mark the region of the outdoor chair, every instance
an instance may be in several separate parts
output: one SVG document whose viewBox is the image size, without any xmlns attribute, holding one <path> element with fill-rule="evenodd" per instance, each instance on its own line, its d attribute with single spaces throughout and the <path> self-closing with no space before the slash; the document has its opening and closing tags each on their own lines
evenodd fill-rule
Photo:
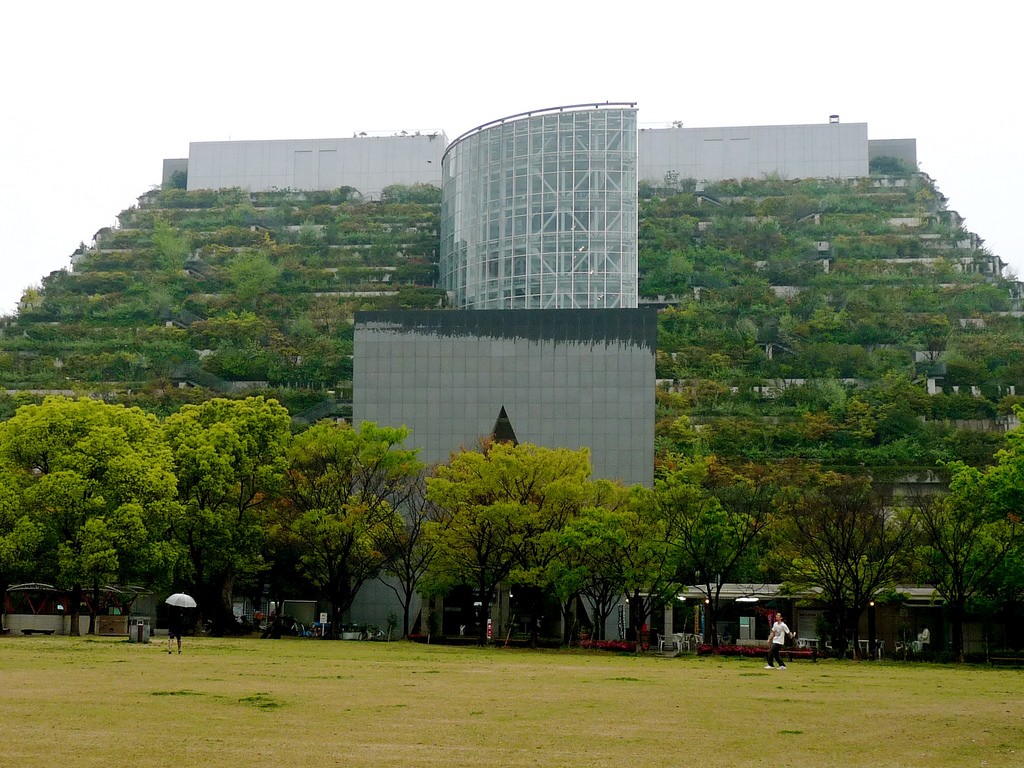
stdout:
<svg viewBox="0 0 1024 768">
<path fill-rule="evenodd" d="M 681 647 L 677 635 L 666 635 L 658 634 L 658 642 L 659 652 L 664 653 L 667 649 L 676 652 L 680 651 Z"/>
</svg>

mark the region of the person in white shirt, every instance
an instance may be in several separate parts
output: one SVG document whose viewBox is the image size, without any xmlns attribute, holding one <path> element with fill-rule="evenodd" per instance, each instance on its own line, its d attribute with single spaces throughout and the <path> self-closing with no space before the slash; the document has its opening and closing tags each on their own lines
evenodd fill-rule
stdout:
<svg viewBox="0 0 1024 768">
<path fill-rule="evenodd" d="M 930 629 L 926 627 L 918 634 L 918 642 L 921 650 L 925 652 L 929 651 L 930 641 Z"/>
<path fill-rule="evenodd" d="M 780 654 L 787 636 L 792 636 L 796 633 L 791 632 L 788 626 L 784 623 L 782 613 L 776 613 L 775 620 L 770 632 L 768 640 L 768 646 L 769 650 L 767 655 L 765 669 L 774 669 L 773 663 L 777 662 L 780 669 L 786 669 L 786 666 L 781 659 Z"/>
</svg>

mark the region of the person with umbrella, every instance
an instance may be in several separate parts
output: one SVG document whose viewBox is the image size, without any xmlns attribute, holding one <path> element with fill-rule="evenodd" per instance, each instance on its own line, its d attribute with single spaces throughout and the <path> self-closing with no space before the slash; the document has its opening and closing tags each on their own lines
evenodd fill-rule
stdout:
<svg viewBox="0 0 1024 768">
<path fill-rule="evenodd" d="M 196 601 L 190 596 L 184 593 L 174 593 L 165 601 L 170 607 L 168 614 L 168 654 L 173 653 L 173 644 L 176 639 L 178 654 L 182 653 L 182 637 L 184 626 L 184 609 L 197 607 Z"/>
</svg>

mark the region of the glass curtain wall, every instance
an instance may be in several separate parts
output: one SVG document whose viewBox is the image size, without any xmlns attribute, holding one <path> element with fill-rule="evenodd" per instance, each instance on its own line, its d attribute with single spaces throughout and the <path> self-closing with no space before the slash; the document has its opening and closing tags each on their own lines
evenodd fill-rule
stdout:
<svg viewBox="0 0 1024 768">
<path fill-rule="evenodd" d="M 441 280 L 459 309 L 633 308 L 637 306 L 637 125 L 635 108 L 613 105 L 588 109 L 557 108 L 488 124 L 453 142 L 442 160 Z"/>
</svg>

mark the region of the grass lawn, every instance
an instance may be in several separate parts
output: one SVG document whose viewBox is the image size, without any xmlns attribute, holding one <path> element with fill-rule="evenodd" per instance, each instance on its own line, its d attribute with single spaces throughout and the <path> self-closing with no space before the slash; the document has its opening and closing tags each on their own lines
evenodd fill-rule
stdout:
<svg viewBox="0 0 1024 768">
<path fill-rule="evenodd" d="M 618 655 L 596 651 L 530 651 L 339 641 L 186 638 L 184 654 L 167 655 L 166 639 L 140 645 L 110 638 L 0 637 L 0 763 L 21 768 L 44 766 L 287 766 L 629 766 L 717 768 L 755 765 L 991 768 L 1024 766 L 1024 671 L 884 662 L 794 661 L 786 671 L 768 671 L 760 660 Z"/>
</svg>

